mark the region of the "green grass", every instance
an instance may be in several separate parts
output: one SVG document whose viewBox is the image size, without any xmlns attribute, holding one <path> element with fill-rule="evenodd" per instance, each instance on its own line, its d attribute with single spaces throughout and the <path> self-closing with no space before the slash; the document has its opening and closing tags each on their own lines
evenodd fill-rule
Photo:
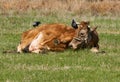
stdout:
<svg viewBox="0 0 120 82">
<path fill-rule="evenodd" d="M 0 16 L 0 45 L 0 82 L 119 82 L 120 80 L 120 40 L 120 19 L 116 17 L 83 17 L 83 18 L 79 16 L 74 17 L 70 14 L 65 14 L 65 16 L 54 13 L 47 16 L 32 13 L 32 14 L 23 15 L 9 16 L 11 15 L 5 16 Z M 99 41 L 101 51 L 103 50 L 107 53 L 101 54 L 96 54 L 91 52 L 87 49 L 83 50 L 74 51 L 71 49 L 69 49 L 63 52 L 49 52 L 45 54 L 32 54 L 28 53 L 22 54 L 3 54 L 2 52 L 5 50 L 15 50 L 20 40 L 21 33 L 26 30 L 32 28 L 32 22 L 36 20 L 40 20 L 43 24 L 46 23 L 51 23 L 58 22 L 70 25 L 71 19 L 72 19 L 75 18 L 79 21 L 80 21 L 87 18 L 87 19 L 91 21 L 91 25 L 93 26 L 98 25 L 98 30 L 100 38 L 100 43 Z"/>
</svg>

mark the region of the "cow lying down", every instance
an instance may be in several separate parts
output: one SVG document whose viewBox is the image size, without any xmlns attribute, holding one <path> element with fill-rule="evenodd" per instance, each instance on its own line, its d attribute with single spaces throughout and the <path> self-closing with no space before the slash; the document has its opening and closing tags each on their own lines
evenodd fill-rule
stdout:
<svg viewBox="0 0 120 82">
<path fill-rule="evenodd" d="M 39 25 L 41 26 L 32 29 L 25 32 L 23 32 L 20 43 L 17 48 L 17 52 L 29 52 L 38 53 L 46 51 L 44 50 L 55 51 L 61 51 L 65 50 L 68 46 L 69 42 L 73 39 L 73 37 L 75 34 L 75 30 L 72 28 L 63 24 L 46 24 L 42 25 Z"/>
<path fill-rule="evenodd" d="M 21 53 L 22 52 L 27 52 L 40 53 L 46 51 L 46 50 L 51 51 L 62 51 L 69 47 L 69 46 L 73 48 L 75 50 L 81 48 L 87 48 L 87 47 L 91 48 L 95 48 L 95 52 L 98 52 L 99 47 L 98 42 L 99 41 L 98 36 L 96 31 L 96 27 L 92 29 L 90 28 L 89 27 L 89 22 L 85 22 L 85 21 L 80 22 L 80 24 L 77 24 L 73 19 L 72 23 L 72 27 L 68 26 L 64 24 L 47 24 L 41 25 L 35 28 L 29 30 L 22 33 L 21 40 L 17 48 L 17 52 Z"/>
</svg>

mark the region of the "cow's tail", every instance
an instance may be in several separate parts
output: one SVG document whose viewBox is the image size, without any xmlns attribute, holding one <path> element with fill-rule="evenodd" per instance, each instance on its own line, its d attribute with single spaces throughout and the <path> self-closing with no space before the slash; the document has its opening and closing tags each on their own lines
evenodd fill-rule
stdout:
<svg viewBox="0 0 120 82">
<path fill-rule="evenodd" d="M 4 53 L 6 54 L 7 53 L 19 53 L 15 50 L 8 50 L 1 52 Z"/>
</svg>

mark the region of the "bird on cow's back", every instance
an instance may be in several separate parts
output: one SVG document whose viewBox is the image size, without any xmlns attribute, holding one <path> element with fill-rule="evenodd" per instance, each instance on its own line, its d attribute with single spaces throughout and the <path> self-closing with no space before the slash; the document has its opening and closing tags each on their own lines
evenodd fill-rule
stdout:
<svg viewBox="0 0 120 82">
<path fill-rule="evenodd" d="M 33 23 L 33 27 L 36 27 L 40 25 L 38 24 L 42 24 L 41 23 L 40 21 L 36 21 Z"/>
</svg>

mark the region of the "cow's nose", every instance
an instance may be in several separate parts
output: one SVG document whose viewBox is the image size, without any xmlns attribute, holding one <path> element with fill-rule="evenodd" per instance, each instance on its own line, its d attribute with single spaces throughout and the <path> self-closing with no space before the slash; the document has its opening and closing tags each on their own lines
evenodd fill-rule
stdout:
<svg viewBox="0 0 120 82">
<path fill-rule="evenodd" d="M 83 34 L 85 33 L 80 33 L 81 36 L 85 35 Z"/>
</svg>

